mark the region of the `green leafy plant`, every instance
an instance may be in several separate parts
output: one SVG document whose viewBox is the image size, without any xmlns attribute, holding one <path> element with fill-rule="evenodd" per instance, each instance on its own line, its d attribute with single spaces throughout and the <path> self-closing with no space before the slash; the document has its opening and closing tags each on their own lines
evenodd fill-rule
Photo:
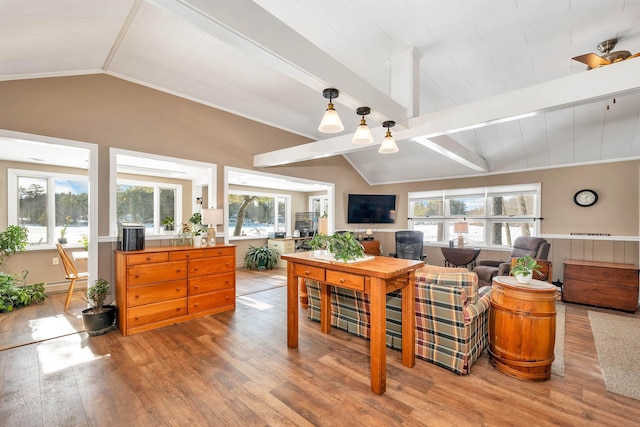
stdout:
<svg viewBox="0 0 640 427">
<path fill-rule="evenodd" d="M 88 250 L 89 243 L 88 236 L 86 235 L 82 235 L 80 240 L 77 242 L 81 243 L 85 250 Z"/>
<path fill-rule="evenodd" d="M 173 217 L 169 216 L 165 216 L 165 217 L 161 222 L 163 226 L 165 231 L 173 231 L 175 226 L 175 221 Z"/>
<path fill-rule="evenodd" d="M 28 230 L 24 227 L 13 225 L 9 225 L 4 231 L 0 233 L 0 266 L 4 266 L 9 257 L 15 253 L 20 252 L 25 250 L 28 244 Z"/>
<path fill-rule="evenodd" d="M 253 269 L 253 268 L 260 269 L 273 269 L 277 264 L 279 258 L 280 252 L 276 249 L 266 246 L 258 247 L 250 246 L 244 258 L 244 268 Z"/>
<path fill-rule="evenodd" d="M 526 276 L 535 272 L 540 276 L 544 276 L 540 269 L 542 266 L 538 264 L 537 260 L 529 256 L 524 256 L 516 259 L 515 265 L 511 266 L 510 275 L 515 276 L 519 275 Z"/>
<path fill-rule="evenodd" d="M 202 218 L 200 213 L 194 213 L 189 220 L 189 222 L 191 225 L 191 232 L 192 232 L 194 236 L 199 236 L 203 235 L 207 233 L 207 229 L 202 223 Z"/>
<path fill-rule="evenodd" d="M 355 237 L 354 233 L 348 232 L 343 233 L 337 233 L 330 236 L 322 234 L 316 234 L 310 243 L 311 249 L 327 249 L 334 255 L 335 259 L 346 262 L 352 260 L 365 256 L 364 249 Z"/>
<path fill-rule="evenodd" d="M 99 278 L 95 281 L 93 285 L 88 288 L 85 300 L 89 303 L 90 307 L 90 312 L 95 313 L 99 313 L 105 311 L 103 307 L 107 295 L 110 294 L 110 287 L 109 282 L 104 279 Z"/>
<path fill-rule="evenodd" d="M 21 279 L 17 275 L 0 272 L 0 312 L 8 312 L 16 308 L 36 303 L 41 303 L 45 300 L 46 296 L 44 292 L 45 288 L 45 283 L 38 283 L 30 285 L 26 285 L 26 279 L 27 273 L 25 270 Z"/>
</svg>

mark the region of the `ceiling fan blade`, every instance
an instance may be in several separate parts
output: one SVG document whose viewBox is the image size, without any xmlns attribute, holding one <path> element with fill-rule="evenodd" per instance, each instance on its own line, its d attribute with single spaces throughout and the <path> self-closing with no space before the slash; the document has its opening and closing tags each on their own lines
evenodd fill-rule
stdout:
<svg viewBox="0 0 640 427">
<path fill-rule="evenodd" d="M 585 64 L 590 68 L 596 68 L 600 66 L 607 65 L 611 64 L 611 62 L 593 53 L 588 53 L 590 54 L 586 54 L 574 57 L 572 59 Z"/>
</svg>

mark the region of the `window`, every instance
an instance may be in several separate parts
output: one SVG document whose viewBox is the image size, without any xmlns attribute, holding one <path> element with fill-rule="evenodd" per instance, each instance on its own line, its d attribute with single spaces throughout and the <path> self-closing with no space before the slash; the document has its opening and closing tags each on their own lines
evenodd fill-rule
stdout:
<svg viewBox="0 0 640 427">
<path fill-rule="evenodd" d="M 181 224 L 181 219 L 179 214 L 178 201 L 182 199 L 182 189 L 180 185 L 161 183 L 156 183 L 149 181 L 117 180 L 117 200 L 116 205 L 117 215 L 117 221 L 126 222 L 139 222 L 145 225 L 145 234 L 159 234 L 162 229 L 161 221 L 168 216 L 174 218 L 174 223 Z"/>
<path fill-rule="evenodd" d="M 409 193 L 409 206 L 410 228 L 424 232 L 426 242 L 445 244 L 458 236 L 454 231 L 454 223 L 461 221 L 468 222 L 469 232 L 464 235 L 466 246 L 511 246 L 517 236 L 534 236 L 539 233 L 538 224 L 535 220 L 539 215 L 540 184 L 524 184 L 518 185 Z"/>
<path fill-rule="evenodd" d="M 290 216 L 291 197 L 287 195 L 264 193 L 246 192 L 234 190 L 230 190 L 228 196 L 229 215 L 228 222 L 228 235 L 236 237 L 246 236 L 253 237 L 268 237 L 270 233 L 278 231 L 286 232 L 289 228 L 287 221 Z"/>
<path fill-rule="evenodd" d="M 9 169 L 8 174 L 8 194 L 9 222 L 27 228 L 29 244 L 47 244 L 52 245 L 60 238 L 65 237 L 69 243 L 79 243 L 84 236 L 88 236 L 88 177 L 83 175 L 62 174 L 50 172 Z"/>
</svg>

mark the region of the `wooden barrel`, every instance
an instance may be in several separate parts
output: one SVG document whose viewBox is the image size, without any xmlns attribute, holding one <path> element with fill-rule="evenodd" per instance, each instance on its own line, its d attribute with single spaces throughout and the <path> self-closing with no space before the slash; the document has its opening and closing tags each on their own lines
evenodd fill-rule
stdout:
<svg viewBox="0 0 640 427">
<path fill-rule="evenodd" d="M 495 277 L 492 284 L 491 307 L 489 315 L 490 361 L 499 371 L 521 380 L 547 380 L 551 373 L 551 365 L 554 359 L 556 320 L 556 311 L 555 307 L 557 288 L 549 283 L 536 280 L 532 280 L 529 284 L 521 284 L 513 277 Z"/>
</svg>

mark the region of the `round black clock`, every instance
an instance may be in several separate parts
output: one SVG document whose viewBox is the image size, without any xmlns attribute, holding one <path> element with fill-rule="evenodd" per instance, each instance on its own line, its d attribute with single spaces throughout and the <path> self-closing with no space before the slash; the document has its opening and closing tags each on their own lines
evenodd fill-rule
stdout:
<svg viewBox="0 0 640 427">
<path fill-rule="evenodd" d="M 573 198 L 574 202 L 579 206 L 584 207 L 592 206 L 596 203 L 598 199 L 598 195 L 594 190 L 588 189 L 583 189 L 576 192 Z"/>
</svg>

